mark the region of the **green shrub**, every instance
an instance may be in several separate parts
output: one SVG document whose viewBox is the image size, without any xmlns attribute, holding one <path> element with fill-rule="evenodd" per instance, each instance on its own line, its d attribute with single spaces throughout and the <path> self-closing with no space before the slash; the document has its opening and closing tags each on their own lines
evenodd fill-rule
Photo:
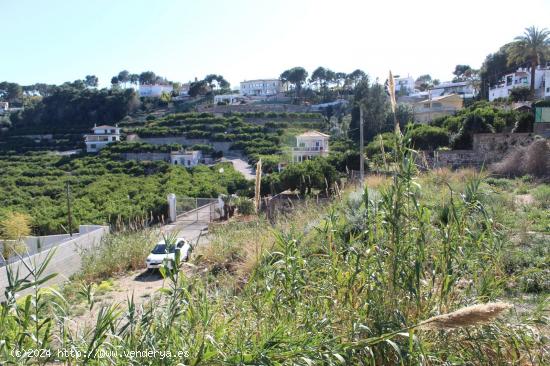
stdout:
<svg viewBox="0 0 550 366">
<path fill-rule="evenodd" d="M 529 87 L 515 87 L 510 91 L 509 100 L 512 102 L 517 102 L 530 100 L 533 96 L 531 91 Z"/>
<path fill-rule="evenodd" d="M 513 190 L 513 182 L 510 180 L 505 178 L 501 178 L 489 177 L 485 179 L 486 183 L 495 187 L 496 187 L 509 191 Z"/>
<path fill-rule="evenodd" d="M 245 197 L 239 197 L 236 201 L 236 206 L 239 213 L 243 215 L 250 215 L 254 213 L 255 211 L 254 204 L 253 200 Z"/>
<path fill-rule="evenodd" d="M 79 276 L 86 281 L 93 282 L 97 282 L 98 280 L 107 279 L 118 273 L 145 268 L 145 260 L 156 242 L 158 235 L 156 231 L 145 229 L 147 230 L 130 231 L 126 231 L 114 234 L 110 234 L 103 239 L 99 245 L 90 249 L 86 250 L 81 254 L 82 262 L 82 268 Z"/>
<path fill-rule="evenodd" d="M 546 184 L 542 184 L 533 190 L 532 194 L 535 199 L 537 202 L 541 207 L 541 208 L 545 208 L 550 209 L 550 185 Z"/>
<path fill-rule="evenodd" d="M 422 150 L 434 150 L 440 147 L 444 147 L 449 145 L 449 135 L 447 131 L 443 128 L 426 125 L 416 125 L 407 131 L 406 137 L 410 138 L 412 146 L 417 149 Z"/>
</svg>

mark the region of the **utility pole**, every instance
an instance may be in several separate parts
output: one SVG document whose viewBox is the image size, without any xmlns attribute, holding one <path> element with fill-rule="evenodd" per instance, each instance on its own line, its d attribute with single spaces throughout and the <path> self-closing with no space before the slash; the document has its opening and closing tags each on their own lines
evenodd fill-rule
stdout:
<svg viewBox="0 0 550 366">
<path fill-rule="evenodd" d="M 72 219 L 71 208 L 70 189 L 70 185 L 68 181 L 67 180 L 66 187 L 66 192 L 67 204 L 68 214 L 68 218 L 69 234 L 71 238 L 72 236 Z"/>
<path fill-rule="evenodd" d="M 364 180 L 364 133 L 363 129 L 364 109 L 362 102 L 360 105 L 360 122 L 359 120 L 360 137 L 360 187 L 363 188 Z"/>
</svg>

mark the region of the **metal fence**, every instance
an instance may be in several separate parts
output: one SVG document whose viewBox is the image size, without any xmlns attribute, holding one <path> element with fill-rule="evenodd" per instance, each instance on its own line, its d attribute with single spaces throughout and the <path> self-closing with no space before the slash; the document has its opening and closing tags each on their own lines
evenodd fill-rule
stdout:
<svg viewBox="0 0 550 366">
<path fill-rule="evenodd" d="M 202 222 L 207 223 L 219 219 L 222 215 L 222 209 L 217 198 L 202 198 L 184 197 L 178 196 L 176 199 L 176 213 L 177 221 L 182 222 Z"/>
</svg>

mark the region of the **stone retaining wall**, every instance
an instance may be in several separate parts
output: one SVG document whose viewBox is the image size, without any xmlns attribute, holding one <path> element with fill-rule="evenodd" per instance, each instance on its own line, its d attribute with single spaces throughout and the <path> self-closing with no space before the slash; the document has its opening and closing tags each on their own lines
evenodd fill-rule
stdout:
<svg viewBox="0 0 550 366">
<path fill-rule="evenodd" d="M 423 167 L 427 161 L 429 167 L 447 167 L 455 169 L 461 167 L 479 167 L 491 164 L 500 161 L 510 152 L 515 148 L 527 146 L 533 142 L 536 137 L 536 133 L 482 133 L 473 135 L 473 150 L 452 150 L 430 151 L 422 151 L 419 163 Z"/>
</svg>

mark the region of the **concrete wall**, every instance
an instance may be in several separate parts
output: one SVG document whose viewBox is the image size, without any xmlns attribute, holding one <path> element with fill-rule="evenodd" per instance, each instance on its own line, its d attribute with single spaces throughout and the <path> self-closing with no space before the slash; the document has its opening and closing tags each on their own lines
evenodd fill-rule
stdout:
<svg viewBox="0 0 550 366">
<path fill-rule="evenodd" d="M 81 268 L 81 254 L 82 250 L 91 248 L 100 243 L 102 239 L 109 231 L 108 226 L 99 226 L 89 225 L 82 227 L 82 231 L 79 235 L 57 245 L 52 245 L 47 249 L 23 259 L 27 265 L 31 266 L 35 263 L 37 267 L 43 262 L 51 251 L 55 251 L 51 260 L 42 276 L 44 277 L 57 272 L 57 276 L 46 282 L 43 286 L 49 286 L 64 282 Z M 5 301 L 5 296 L 4 292 L 8 284 L 7 267 L 0 267 L 0 301 Z M 30 274 L 25 265 L 20 260 L 9 265 L 14 273 L 19 271 L 19 278 L 24 278 Z M 30 293 L 33 289 L 27 289 L 18 294 L 23 295 Z"/>
<path fill-rule="evenodd" d="M 220 114 L 232 112 L 239 112 L 243 113 L 248 112 L 294 112 L 298 113 L 305 112 L 311 112 L 311 108 L 307 106 L 288 104 L 271 104 L 251 103 L 253 104 L 235 105 L 222 105 L 220 106 L 216 105 L 208 107 L 199 107 L 199 112 L 208 112 L 216 114 Z"/>
<path fill-rule="evenodd" d="M 254 117 L 241 117 L 244 121 L 248 123 L 252 123 L 260 125 L 265 125 L 265 123 L 272 122 L 278 123 L 283 122 L 288 123 L 291 127 L 295 123 L 313 123 L 324 122 L 321 114 L 320 113 L 318 118 L 303 118 L 297 117 L 299 118 L 284 117 L 276 118 L 262 117 L 258 118 Z"/>
</svg>

